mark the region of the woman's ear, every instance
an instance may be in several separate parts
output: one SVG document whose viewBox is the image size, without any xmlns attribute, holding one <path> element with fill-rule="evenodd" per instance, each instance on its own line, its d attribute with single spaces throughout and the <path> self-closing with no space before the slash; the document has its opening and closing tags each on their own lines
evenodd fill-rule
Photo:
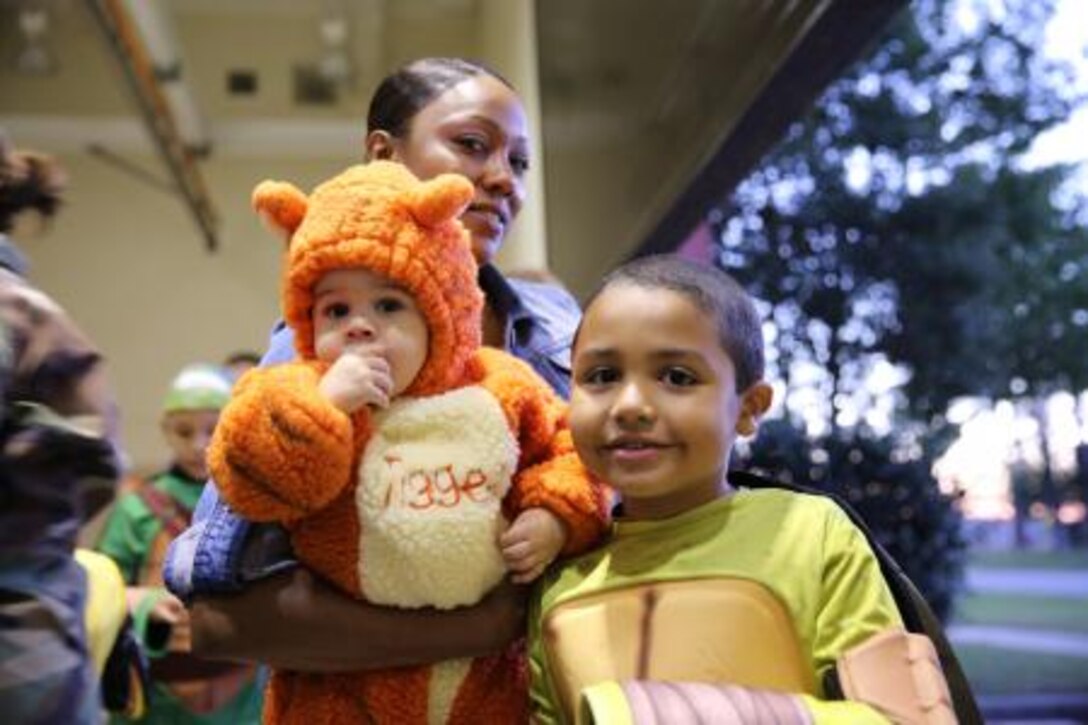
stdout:
<svg viewBox="0 0 1088 725">
<path fill-rule="evenodd" d="M 763 381 L 759 381 L 751 385 L 741 396 L 741 405 L 736 428 L 737 433 L 744 436 L 754 435 L 758 428 L 759 421 L 769 408 L 773 399 L 773 390 L 770 385 Z"/>
<path fill-rule="evenodd" d="M 396 153 L 394 137 L 387 131 L 383 130 L 373 130 L 366 136 L 364 154 L 366 161 L 383 160 L 394 160 Z"/>
</svg>

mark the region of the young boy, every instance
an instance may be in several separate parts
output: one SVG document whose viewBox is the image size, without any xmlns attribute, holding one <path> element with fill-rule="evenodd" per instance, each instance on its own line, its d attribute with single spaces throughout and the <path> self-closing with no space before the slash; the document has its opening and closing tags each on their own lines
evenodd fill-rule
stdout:
<svg viewBox="0 0 1088 725">
<path fill-rule="evenodd" d="M 557 396 L 527 365 L 500 351 L 480 347 L 482 300 L 468 237 L 458 218 L 473 196 L 472 184 L 451 173 L 421 183 L 399 164 L 379 161 L 351 168 L 319 186 L 309 198 L 289 184 L 265 182 L 253 194 L 256 208 L 290 237 L 283 279 L 284 318 L 294 332 L 299 361 L 253 370 L 241 379 L 217 429 L 208 460 L 224 499 L 246 519 L 284 523 L 300 560 L 348 593 L 382 605 L 449 608 L 475 603 L 510 571 L 516 581 L 533 581 L 559 553 L 585 550 L 603 531 L 606 498 L 602 488 L 587 479 L 572 449 Z M 277 670 L 274 674 L 265 713 L 265 722 L 517 722 L 526 716 L 526 688 L 517 655 L 442 662 L 432 667 L 326 676 Z"/>
<path fill-rule="evenodd" d="M 777 490 L 737 490 L 726 478 L 731 449 L 737 435 L 752 435 L 771 402 L 772 390 L 764 381 L 760 320 L 744 291 L 724 273 L 674 257 L 651 257 L 627 264 L 608 276 L 588 305 L 574 347 L 570 424 L 576 447 L 587 468 L 616 489 L 622 500 L 609 544 L 548 574 L 531 618 L 532 709 L 539 722 L 676 723 L 715 722 L 885 722 L 954 722 L 944 679 L 928 639 L 906 633 L 872 551 L 842 510 L 826 499 Z M 833 672 L 850 701 L 831 701 Z"/>
<path fill-rule="evenodd" d="M 189 654 L 188 617 L 183 605 L 162 586 L 162 561 L 169 543 L 187 527 L 208 475 L 205 456 L 222 408 L 229 399 L 231 383 L 220 368 L 205 364 L 188 365 L 173 379 L 162 405 L 161 430 L 172 457 L 169 468 L 120 498 L 106 523 L 97 548 L 116 562 L 123 575 L 137 635 L 150 657 L 153 688 L 146 717 L 151 722 L 194 723 L 258 723 L 262 700 L 255 667 L 202 660 Z"/>
</svg>

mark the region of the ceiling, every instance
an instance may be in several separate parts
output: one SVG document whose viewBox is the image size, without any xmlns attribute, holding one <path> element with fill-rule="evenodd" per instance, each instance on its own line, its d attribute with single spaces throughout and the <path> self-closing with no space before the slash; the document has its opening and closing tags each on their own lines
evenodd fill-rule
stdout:
<svg viewBox="0 0 1088 725">
<path fill-rule="evenodd" d="M 584 289 L 607 266 L 641 248 L 675 248 L 712 202 L 722 199 L 829 80 L 851 60 L 903 0 L 537 0 L 536 13 L 550 259 L 554 268 L 577 289 Z M 362 119 L 371 90 L 388 69 L 422 54 L 479 57 L 487 44 L 481 26 L 490 4 L 527 0 L 141 0 L 160 9 L 175 44 L 185 88 L 200 114 L 182 129 L 187 143 L 217 158 L 276 155 L 285 157 L 340 156 L 359 146 Z M 125 156 L 153 149 L 132 95 L 91 8 L 110 4 L 110 0 L 0 0 L 0 124 L 22 143 L 57 152 L 95 149 L 122 164 Z M 55 60 L 55 68 L 41 76 L 17 73 L 13 61 L 25 44 L 18 13 L 29 7 L 45 9 L 50 31 L 43 42 Z M 344 18 L 347 35 L 343 45 L 351 71 L 341 84 L 307 84 L 329 47 L 322 39 L 320 20 L 331 15 Z"/>
</svg>

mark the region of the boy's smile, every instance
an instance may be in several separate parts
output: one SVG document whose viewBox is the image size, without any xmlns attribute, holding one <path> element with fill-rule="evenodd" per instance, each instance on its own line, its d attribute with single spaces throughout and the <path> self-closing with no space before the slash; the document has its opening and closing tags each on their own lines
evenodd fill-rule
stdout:
<svg viewBox="0 0 1088 725">
<path fill-rule="evenodd" d="M 729 455 L 740 425 L 747 433 L 755 414 L 762 413 L 766 385 L 758 382 L 742 395 L 736 391 L 734 364 L 721 345 L 712 318 L 679 292 L 622 282 L 608 288 L 595 299 L 585 313 L 575 347 L 570 421 L 576 447 L 588 468 L 620 491 L 628 518 L 665 518 L 714 500 L 729 489 L 725 479 Z"/>
</svg>

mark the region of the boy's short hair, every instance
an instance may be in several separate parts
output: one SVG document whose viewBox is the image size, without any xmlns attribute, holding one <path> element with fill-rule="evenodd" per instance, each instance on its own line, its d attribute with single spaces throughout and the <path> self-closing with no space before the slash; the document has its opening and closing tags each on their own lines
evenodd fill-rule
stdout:
<svg viewBox="0 0 1088 725">
<path fill-rule="evenodd" d="M 605 276 L 600 286 L 586 301 L 585 310 L 606 290 L 618 284 L 628 284 L 651 289 L 666 289 L 683 295 L 702 311 L 711 317 L 717 329 L 721 346 L 731 359 L 735 368 L 737 391 L 743 391 L 764 377 L 764 351 L 761 321 L 750 296 L 729 274 L 708 264 L 701 264 L 673 255 L 654 255 L 639 258 L 624 264 Z"/>
</svg>

